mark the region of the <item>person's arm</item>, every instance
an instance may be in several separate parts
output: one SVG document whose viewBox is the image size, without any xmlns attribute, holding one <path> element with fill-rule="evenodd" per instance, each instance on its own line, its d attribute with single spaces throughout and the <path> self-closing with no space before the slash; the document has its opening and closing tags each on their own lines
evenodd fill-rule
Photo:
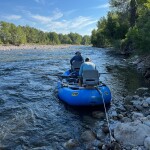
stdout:
<svg viewBox="0 0 150 150">
<path fill-rule="evenodd" d="M 81 55 L 82 59 L 82 64 L 84 61 L 84 60 L 82 56 Z"/>
<path fill-rule="evenodd" d="M 82 76 L 83 68 L 83 63 L 80 67 L 79 74 L 79 76 Z"/>
<path fill-rule="evenodd" d="M 74 58 L 73 56 L 71 60 L 70 61 L 71 66 L 72 64 L 72 63 L 74 59 Z"/>
</svg>

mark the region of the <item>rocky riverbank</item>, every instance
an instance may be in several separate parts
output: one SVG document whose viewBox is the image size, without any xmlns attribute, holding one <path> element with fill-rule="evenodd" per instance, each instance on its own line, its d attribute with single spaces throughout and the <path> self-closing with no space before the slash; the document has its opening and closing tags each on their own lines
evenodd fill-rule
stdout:
<svg viewBox="0 0 150 150">
<path fill-rule="evenodd" d="M 105 113 L 100 111 L 95 111 L 92 113 L 92 117 L 98 120 L 102 120 L 97 124 L 97 128 L 94 129 L 89 126 L 86 126 L 87 130 L 82 133 L 81 134 L 80 140 L 72 139 L 63 144 L 66 149 L 78 149 L 78 147 L 81 143 L 89 150 L 96 150 L 100 149 L 105 150 L 150 150 L 150 93 L 148 93 L 149 88 L 140 88 L 135 91 L 134 95 L 131 96 L 129 95 L 121 99 L 120 101 L 122 101 L 122 106 L 118 105 L 116 101 L 113 105 L 112 103 L 111 109 L 108 112 L 109 119 L 111 132 L 112 136 L 112 140 L 110 140 L 110 135 L 108 126 L 106 120 Z"/>
<path fill-rule="evenodd" d="M 109 117 L 110 129 L 115 141 L 110 142 L 110 136 L 105 114 L 104 111 L 96 110 L 87 115 L 83 115 L 80 119 L 78 115 L 72 111 L 71 112 L 67 109 L 53 97 L 54 92 L 54 87 L 48 84 L 57 82 L 57 78 L 50 76 L 57 70 L 66 68 L 64 64 L 60 65 L 59 61 L 54 64 L 52 60 L 45 61 L 33 61 L 28 64 L 20 61 L 16 63 L 9 62 L 8 65 L 2 66 L 1 71 L 1 80 L 3 81 L 1 85 L 2 90 L 1 104 L 3 117 L 1 120 L 1 138 L 3 144 L 0 149 L 31 149 L 52 149 L 51 146 L 58 147 L 53 149 L 80 150 L 84 149 L 89 150 L 100 150 L 98 149 L 107 150 L 150 150 L 150 89 L 143 87 L 136 89 L 131 95 L 127 92 L 113 92 L 119 96 L 115 97 L 113 96 L 113 100 L 107 112 Z M 116 76 L 121 74 L 121 71 L 117 69 L 120 67 L 122 71 L 126 71 L 123 69 L 127 66 L 121 64 L 128 61 L 126 59 L 114 65 L 110 63 L 106 68 L 108 72 L 112 73 L 112 76 Z M 137 57 L 130 62 L 136 67 L 140 64 L 139 58 Z M 44 49 L 43 46 L 36 47 L 27 47 L 26 49 Z M 90 55 L 91 49 L 86 49 Z M 45 48 L 51 49 L 51 45 Z M 107 80 L 111 82 L 112 78 L 107 77 L 111 80 Z M 108 56 L 104 58 L 108 61 Z M 64 48 L 58 46 L 55 48 Z M 11 81 L 8 80 L 10 75 Z M 19 45 L 17 49 L 21 49 Z M 51 69 L 47 69 L 51 65 Z M 119 80 L 120 82 L 124 82 L 123 80 Z M 124 74 L 125 77 L 128 74 Z M 25 49 L 25 47 L 21 48 Z M 99 58 L 97 58 L 98 62 Z"/>
<path fill-rule="evenodd" d="M 49 49 L 60 48 L 64 48 L 72 46 L 70 45 L 19 45 L 21 46 L 8 45 L 4 46 L 6 45 L 0 45 L 0 50 L 19 50 L 34 49 Z"/>
<path fill-rule="evenodd" d="M 88 149 L 96 150 L 100 149 L 105 150 L 150 150 L 150 89 L 148 88 L 142 87 L 137 89 L 131 94 L 133 95 L 124 95 L 117 100 L 112 103 L 109 111 L 108 112 L 110 127 L 111 133 L 113 137 L 111 141 L 108 125 L 106 119 L 105 113 L 100 111 L 95 111 L 92 113 L 92 117 L 98 120 L 102 120 L 98 123 L 98 127 L 94 129 L 88 126 L 86 131 L 82 133 L 79 141 L 75 139 L 71 139 L 65 143 L 64 142 L 64 147 L 68 148 L 66 149 L 71 149 L 75 148 L 76 149 L 80 144 L 81 143 Z M 150 81 L 150 71 L 149 73 L 150 65 L 150 56 L 142 57 L 135 56 L 135 57 L 129 60 L 130 59 L 123 60 L 125 61 L 130 65 L 136 67 L 138 72 L 142 73 L 146 80 Z M 111 72 L 115 70 L 116 66 L 106 66 L 107 70 Z"/>
<path fill-rule="evenodd" d="M 148 56 L 135 56 L 132 58 L 131 58 L 129 62 L 130 62 L 130 64 L 134 65 L 136 68 L 138 72 L 142 73 L 142 74 L 145 78 L 146 79 L 149 81 L 150 81 L 150 55 L 146 55 Z"/>
</svg>

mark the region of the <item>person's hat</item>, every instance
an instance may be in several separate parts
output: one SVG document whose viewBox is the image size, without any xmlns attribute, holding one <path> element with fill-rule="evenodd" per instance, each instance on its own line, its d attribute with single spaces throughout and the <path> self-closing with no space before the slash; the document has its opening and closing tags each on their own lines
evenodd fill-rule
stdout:
<svg viewBox="0 0 150 150">
<path fill-rule="evenodd" d="M 91 60 L 88 56 L 85 60 L 86 62 Z"/>
<path fill-rule="evenodd" d="M 76 52 L 74 53 L 76 54 L 80 54 L 82 53 L 78 51 Z"/>
</svg>

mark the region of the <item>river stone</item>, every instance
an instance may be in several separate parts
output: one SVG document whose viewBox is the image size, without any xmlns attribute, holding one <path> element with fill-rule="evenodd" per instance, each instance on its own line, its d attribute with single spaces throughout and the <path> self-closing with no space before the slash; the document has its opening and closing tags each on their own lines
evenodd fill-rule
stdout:
<svg viewBox="0 0 150 150">
<path fill-rule="evenodd" d="M 118 116 L 118 119 L 122 119 L 124 117 L 123 114 L 118 114 L 117 118 Z"/>
<path fill-rule="evenodd" d="M 115 110 L 111 112 L 111 116 L 113 117 L 117 117 L 118 116 L 116 111 Z"/>
<path fill-rule="evenodd" d="M 102 130 L 103 129 L 99 129 L 96 131 L 96 135 L 97 139 L 102 140 L 104 139 L 106 135 L 104 133 Z"/>
<path fill-rule="evenodd" d="M 146 98 L 146 100 L 145 100 L 150 106 L 150 97 Z"/>
<path fill-rule="evenodd" d="M 132 101 L 133 106 L 138 110 L 140 110 L 140 112 L 143 108 L 142 105 L 142 101 L 137 100 L 133 100 L 135 101 Z"/>
<path fill-rule="evenodd" d="M 136 95 L 137 93 L 140 97 L 141 96 L 148 90 L 148 88 L 142 87 L 140 89 L 139 87 L 136 91 Z"/>
<path fill-rule="evenodd" d="M 88 142 L 89 140 L 89 142 L 95 140 L 96 139 L 96 135 L 90 130 L 88 130 L 84 132 L 81 134 L 81 140 L 86 141 L 84 142 Z"/>
<path fill-rule="evenodd" d="M 118 123 L 116 127 L 114 129 L 114 135 L 115 139 L 121 143 L 126 146 L 139 146 L 144 144 L 144 139 L 148 136 L 150 135 L 150 127 L 144 124 L 137 122 L 138 123 L 134 122 L 129 122 L 131 123 Z"/>
<path fill-rule="evenodd" d="M 92 116 L 95 118 L 100 119 L 104 119 L 105 117 L 105 113 L 100 111 L 94 111 L 93 113 L 92 111 Z"/>
<path fill-rule="evenodd" d="M 144 117 L 145 116 L 141 113 L 136 112 L 132 112 L 132 118 L 135 122 L 135 120 L 139 120 L 139 119 Z"/>
<path fill-rule="evenodd" d="M 150 150 L 150 136 L 146 138 L 145 137 L 144 144 L 144 145 L 147 150 Z"/>
<path fill-rule="evenodd" d="M 142 101 L 138 100 L 134 100 L 132 101 L 131 101 L 134 106 L 138 105 L 142 105 Z"/>
<path fill-rule="evenodd" d="M 131 119 L 127 117 L 123 117 L 122 120 L 124 122 L 131 122 L 132 120 Z"/>
<path fill-rule="evenodd" d="M 131 98 L 134 100 L 138 100 L 139 98 L 139 96 L 137 95 L 135 95 Z"/>
<path fill-rule="evenodd" d="M 124 98 L 125 104 L 128 104 L 126 105 L 131 104 L 132 99 L 133 101 L 132 96 L 128 96 L 130 95 L 127 96 Z"/>
<path fill-rule="evenodd" d="M 141 148 L 137 146 L 137 147 L 132 148 L 131 150 L 143 150 Z"/>
<path fill-rule="evenodd" d="M 72 149 L 78 146 L 79 145 L 78 141 L 74 139 L 70 139 L 70 140 L 65 143 L 64 142 L 64 147 L 68 149 Z"/>
<path fill-rule="evenodd" d="M 150 127 L 150 115 L 149 116 L 142 118 L 142 120 L 140 121 L 144 122 L 142 123 Z"/>
<path fill-rule="evenodd" d="M 142 105 L 143 105 L 144 108 L 148 108 L 149 106 L 149 105 L 145 100 Z"/>
</svg>

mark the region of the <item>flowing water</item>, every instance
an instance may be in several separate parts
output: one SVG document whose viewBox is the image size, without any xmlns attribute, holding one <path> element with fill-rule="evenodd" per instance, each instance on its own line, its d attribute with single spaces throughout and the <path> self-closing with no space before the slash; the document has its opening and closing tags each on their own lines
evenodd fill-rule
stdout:
<svg viewBox="0 0 150 150">
<path fill-rule="evenodd" d="M 141 80 L 141 75 L 137 75 L 135 71 L 126 67 L 126 61 L 111 54 L 108 49 L 103 49 L 81 46 L 74 46 L 67 48 L 61 48 L 50 50 L 40 50 L 36 49 L 32 50 L 22 50 L 0 51 L 0 149 L 11 149 L 15 150 L 34 149 L 56 149 L 61 150 L 65 149 L 63 144 L 70 139 L 75 139 L 79 140 L 82 132 L 86 131 L 87 126 L 94 130 L 98 129 L 101 121 L 93 118 L 90 114 L 79 111 L 67 106 L 57 98 L 57 87 L 58 75 L 70 68 L 69 60 L 74 54 L 78 50 L 82 52 L 83 57 L 90 57 L 96 65 L 98 70 L 103 73 L 108 71 L 106 66 L 114 66 L 114 69 L 108 74 L 102 74 L 100 78 L 102 82 L 108 85 L 112 93 L 113 100 L 112 103 L 119 102 L 123 94 L 133 92 L 139 87 L 147 85 Z M 84 149 L 81 144 L 80 144 L 79 148 Z"/>
</svg>

